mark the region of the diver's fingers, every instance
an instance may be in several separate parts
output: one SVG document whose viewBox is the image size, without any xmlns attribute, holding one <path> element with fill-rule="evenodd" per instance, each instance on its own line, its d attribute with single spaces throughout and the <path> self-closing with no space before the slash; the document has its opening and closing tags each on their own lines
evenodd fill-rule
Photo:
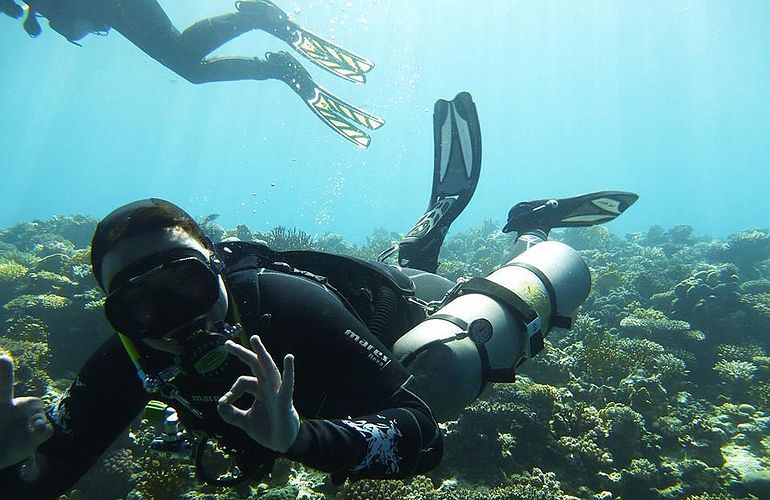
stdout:
<svg viewBox="0 0 770 500">
<path fill-rule="evenodd" d="M 16 410 L 25 416 L 30 417 L 35 414 L 45 414 L 45 408 L 41 400 L 35 397 L 20 397 L 13 400 L 13 405 Z"/>
<path fill-rule="evenodd" d="M 26 418 L 28 422 L 29 432 L 30 436 L 26 440 L 35 447 L 50 438 L 53 433 L 53 428 L 45 413 L 45 406 L 39 398 L 33 397 L 22 397 L 14 399 L 13 404 L 17 418 Z"/>
<path fill-rule="evenodd" d="M 12 406 L 13 402 L 14 390 L 13 388 L 14 384 L 13 362 L 11 358 L 7 356 L 0 356 L 0 407 Z"/>
<path fill-rule="evenodd" d="M 220 399 L 220 402 L 217 406 L 217 411 L 224 422 L 235 426 L 245 430 L 248 424 L 247 411 L 237 408 L 231 404 L 227 403 L 222 403 Z"/>
<path fill-rule="evenodd" d="M 264 395 L 260 389 L 260 382 L 255 377 L 240 376 L 235 382 L 227 393 L 220 398 L 219 402 L 224 403 L 231 404 L 241 398 L 244 394 L 248 394 L 254 397 L 258 401 L 264 400 Z"/>
<path fill-rule="evenodd" d="M 272 357 L 266 349 L 259 336 L 255 335 L 250 338 L 250 343 L 254 352 L 256 352 L 260 361 L 261 373 L 265 380 L 272 384 L 276 390 L 278 389 L 281 382 L 281 375 Z"/>
<path fill-rule="evenodd" d="M 52 437 L 54 433 L 53 427 L 50 421 L 46 418 L 45 414 L 37 414 L 30 418 L 27 436 L 27 441 L 32 447 L 37 448 L 38 446 Z"/>
<path fill-rule="evenodd" d="M 291 354 L 287 354 L 284 359 L 282 382 L 278 394 L 278 398 L 281 404 L 287 407 L 291 407 L 293 403 L 294 376 L 295 372 L 294 365 L 294 356 Z"/>
<path fill-rule="evenodd" d="M 258 377 L 263 376 L 261 373 L 261 363 L 256 353 L 232 341 L 228 340 L 226 343 L 226 348 L 230 354 L 235 356 L 244 363 L 250 367 L 252 374 Z"/>
</svg>

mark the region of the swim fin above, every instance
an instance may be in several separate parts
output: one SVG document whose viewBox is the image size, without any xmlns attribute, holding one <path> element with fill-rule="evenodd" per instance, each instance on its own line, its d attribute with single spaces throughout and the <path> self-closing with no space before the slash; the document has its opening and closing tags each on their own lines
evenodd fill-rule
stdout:
<svg viewBox="0 0 770 500">
<path fill-rule="evenodd" d="M 384 125 L 384 120 L 353 105 L 347 103 L 332 94 L 327 90 L 315 83 L 307 71 L 295 58 L 285 51 L 274 53 L 266 53 L 267 62 L 276 66 L 275 70 L 278 78 L 285 82 L 293 91 L 299 95 L 314 114 L 337 133 L 357 146 L 363 148 L 368 147 L 371 141 L 370 136 L 359 127 L 364 127 L 374 131 Z"/>
<path fill-rule="evenodd" d="M 470 94 L 462 91 L 452 101 L 438 100 L 434 108 L 434 166 L 432 190 L 427 210 L 398 245 L 400 265 L 436 272 L 439 250 L 450 225 L 460 214 L 470 201 L 478 183 L 481 165 L 481 138 L 479 121 L 475 105 Z"/>
<path fill-rule="evenodd" d="M 384 125 L 384 120 L 359 108 L 345 102 L 330 93 L 319 85 L 314 88 L 315 93 L 312 98 L 305 101 L 309 108 L 326 124 L 341 136 L 362 148 L 367 148 L 371 141 L 370 136 L 355 125 L 359 125 L 374 130 Z"/>
<path fill-rule="evenodd" d="M 364 84 L 366 80 L 365 74 L 375 67 L 373 62 L 337 45 L 330 41 L 303 28 L 289 19 L 287 14 L 269 0 L 241 0 L 236 3 L 236 8 L 241 12 L 251 12 L 263 24 L 262 29 L 271 33 L 291 46 L 310 61 L 331 73 L 346 80 L 359 84 Z"/>
<path fill-rule="evenodd" d="M 600 191 L 570 198 L 558 199 L 546 199 L 523 202 L 514 205 L 509 211 L 508 220 L 502 231 L 506 233 L 513 231 L 520 233 L 537 229 L 547 231 L 553 228 L 564 227 L 586 227 L 611 221 L 621 214 L 638 199 L 638 195 L 630 192 L 614 191 Z"/>
<path fill-rule="evenodd" d="M 363 85 L 366 81 L 366 75 L 374 66 L 373 62 L 340 47 L 327 40 L 304 29 L 292 22 L 288 23 L 293 26 L 293 40 L 288 42 L 302 55 L 317 65 L 335 75 L 349 81 Z"/>
</svg>

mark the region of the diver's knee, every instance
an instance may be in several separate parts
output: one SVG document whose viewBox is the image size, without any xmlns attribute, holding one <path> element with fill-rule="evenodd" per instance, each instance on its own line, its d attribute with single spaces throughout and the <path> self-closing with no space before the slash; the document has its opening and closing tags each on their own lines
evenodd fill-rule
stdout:
<svg viewBox="0 0 770 500">
<path fill-rule="evenodd" d="M 205 68 L 201 61 L 192 61 L 176 59 L 174 60 L 169 60 L 161 61 L 166 67 L 188 82 L 196 85 L 206 83 L 210 80 L 206 76 Z"/>
</svg>

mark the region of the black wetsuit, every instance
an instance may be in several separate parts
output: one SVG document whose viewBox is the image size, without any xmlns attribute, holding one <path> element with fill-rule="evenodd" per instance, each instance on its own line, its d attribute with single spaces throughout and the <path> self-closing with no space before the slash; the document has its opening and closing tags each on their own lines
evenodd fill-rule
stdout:
<svg viewBox="0 0 770 500">
<path fill-rule="evenodd" d="M 282 77 L 285 70 L 281 67 L 256 57 L 236 57 L 232 56 L 208 58 L 209 54 L 227 42 L 249 31 L 259 29 L 271 31 L 277 25 L 271 10 L 262 18 L 248 12 L 236 12 L 201 20 L 181 32 L 173 24 L 157 0 L 23 0 L 32 8 L 48 19 L 51 27 L 69 40 L 75 42 L 91 32 L 105 32 L 113 28 L 151 57 L 192 83 L 244 80 L 261 80 Z"/>
<path fill-rule="evenodd" d="M 336 293 L 314 279 L 298 274 L 248 268 L 227 274 L 228 287 L 248 334 L 259 333 L 269 352 L 279 365 L 286 353 L 296 356 L 295 405 L 302 419 L 297 441 L 284 456 L 341 477 L 400 478 L 429 470 L 439 463 L 442 453 L 442 434 L 427 405 L 408 388 L 411 375 L 343 302 Z M 7 477 L 0 485 L 2 494 L 27 498 L 51 498 L 69 490 L 141 411 L 151 396 L 145 392 L 135 370 L 118 338 L 110 339 L 89 359 L 63 399 L 48 414 L 55 427 L 54 437 L 39 448 L 44 464 L 43 476 L 30 485 Z M 260 446 L 239 429 L 222 422 L 216 411 L 216 400 L 228 390 L 239 374 L 249 374 L 247 366 L 231 356 L 222 370 L 211 377 L 180 376 L 173 382 L 183 396 L 204 418 L 197 418 L 175 400 L 152 395 L 152 399 L 162 399 L 177 409 L 186 427 L 219 436 L 227 446 L 247 452 L 258 463 L 272 460 L 276 454 Z M 145 365 L 159 369 L 172 363 L 172 355 L 147 349 Z M 234 322 L 232 307 L 227 320 Z"/>
</svg>

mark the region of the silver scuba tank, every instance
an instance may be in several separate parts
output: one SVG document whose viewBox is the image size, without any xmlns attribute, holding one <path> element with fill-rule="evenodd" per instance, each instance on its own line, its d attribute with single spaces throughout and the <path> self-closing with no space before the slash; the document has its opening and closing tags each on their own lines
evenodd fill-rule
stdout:
<svg viewBox="0 0 770 500">
<path fill-rule="evenodd" d="M 530 248 L 485 278 L 475 278 L 458 286 L 456 292 L 450 295 L 441 308 L 394 343 L 393 353 L 416 377 L 411 388 L 426 401 L 440 422 L 453 419 L 477 398 L 488 382 L 512 382 L 515 368 L 542 349 L 544 336 L 555 326 L 569 327 L 571 318 L 590 292 L 590 273 L 586 264 L 573 248 L 559 242 L 545 241 Z"/>
</svg>

